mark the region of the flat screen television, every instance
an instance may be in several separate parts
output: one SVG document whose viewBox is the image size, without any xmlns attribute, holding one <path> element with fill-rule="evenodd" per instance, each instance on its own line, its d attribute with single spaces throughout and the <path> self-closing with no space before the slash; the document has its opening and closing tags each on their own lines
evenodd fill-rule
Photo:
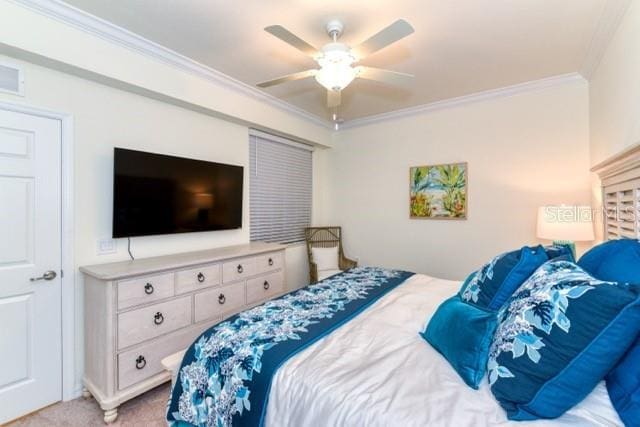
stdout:
<svg viewBox="0 0 640 427">
<path fill-rule="evenodd" d="M 115 148 L 114 157 L 113 238 L 219 230 L 236 229 L 242 227 L 243 177 L 243 167 L 119 148 Z"/>
</svg>

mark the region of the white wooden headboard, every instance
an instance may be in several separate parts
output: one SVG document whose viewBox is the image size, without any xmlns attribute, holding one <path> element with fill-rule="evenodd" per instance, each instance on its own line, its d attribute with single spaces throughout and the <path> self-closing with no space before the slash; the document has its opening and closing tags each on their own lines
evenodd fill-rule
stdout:
<svg viewBox="0 0 640 427">
<path fill-rule="evenodd" d="M 621 153 L 594 166 L 591 170 L 599 175 L 602 188 L 602 200 L 604 212 L 603 225 L 603 236 L 605 240 L 615 239 L 624 237 L 633 238 L 640 238 L 640 143 Z"/>
</svg>

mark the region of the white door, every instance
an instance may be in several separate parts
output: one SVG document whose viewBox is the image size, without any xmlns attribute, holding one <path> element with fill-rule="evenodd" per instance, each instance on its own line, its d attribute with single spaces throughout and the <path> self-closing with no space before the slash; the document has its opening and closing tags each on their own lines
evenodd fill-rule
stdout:
<svg viewBox="0 0 640 427">
<path fill-rule="evenodd" d="M 60 400 L 62 372 L 61 329 L 61 123 L 56 120 L 0 110 L 0 424 Z"/>
</svg>

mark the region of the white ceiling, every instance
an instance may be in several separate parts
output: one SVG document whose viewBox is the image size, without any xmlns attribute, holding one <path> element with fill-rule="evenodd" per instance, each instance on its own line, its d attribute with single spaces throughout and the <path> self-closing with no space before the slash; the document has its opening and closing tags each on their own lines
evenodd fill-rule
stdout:
<svg viewBox="0 0 640 427">
<path fill-rule="evenodd" d="M 556 75 L 580 71 L 606 5 L 617 0 L 364 0 L 359 1 L 329 0 L 117 0 L 64 0 L 69 4 L 113 23 L 250 85 L 286 74 L 314 67 L 316 62 L 262 30 L 267 25 L 280 24 L 318 48 L 329 41 L 323 26 L 331 19 L 338 18 L 346 24 L 341 41 L 354 46 L 398 18 L 404 18 L 416 28 L 414 34 L 364 60 L 362 64 L 410 73 L 416 76 L 413 84 L 403 87 L 356 79 L 343 93 L 343 103 L 339 111 L 341 117 L 348 120 L 424 104 Z M 326 107 L 326 92 L 313 78 L 269 88 L 264 91 L 327 120 L 331 113 Z"/>
</svg>

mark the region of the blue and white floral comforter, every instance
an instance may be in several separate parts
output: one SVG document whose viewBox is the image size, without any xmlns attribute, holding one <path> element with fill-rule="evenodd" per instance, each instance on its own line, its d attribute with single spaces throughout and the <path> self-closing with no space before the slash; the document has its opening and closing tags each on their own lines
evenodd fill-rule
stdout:
<svg viewBox="0 0 640 427">
<path fill-rule="evenodd" d="M 350 320 L 414 274 L 403 271 L 361 267 L 352 269 L 239 314 L 211 328 L 199 337 L 185 354 L 167 409 L 167 420 L 170 425 L 226 426 L 263 425 L 272 379 L 279 367 L 290 358 Z"/>
<path fill-rule="evenodd" d="M 439 305 L 459 291 L 460 281 L 451 281 L 415 274 L 354 319 L 290 359 L 279 368 L 273 379 L 265 421 L 266 427 L 322 427 L 326 426 L 355 427 L 426 427 L 462 426 L 485 427 L 584 427 L 623 426 L 612 404 L 603 381 L 585 400 L 556 420 L 510 421 L 492 394 L 486 376 L 478 391 L 468 387 L 447 361 L 419 335 Z"/>
</svg>

